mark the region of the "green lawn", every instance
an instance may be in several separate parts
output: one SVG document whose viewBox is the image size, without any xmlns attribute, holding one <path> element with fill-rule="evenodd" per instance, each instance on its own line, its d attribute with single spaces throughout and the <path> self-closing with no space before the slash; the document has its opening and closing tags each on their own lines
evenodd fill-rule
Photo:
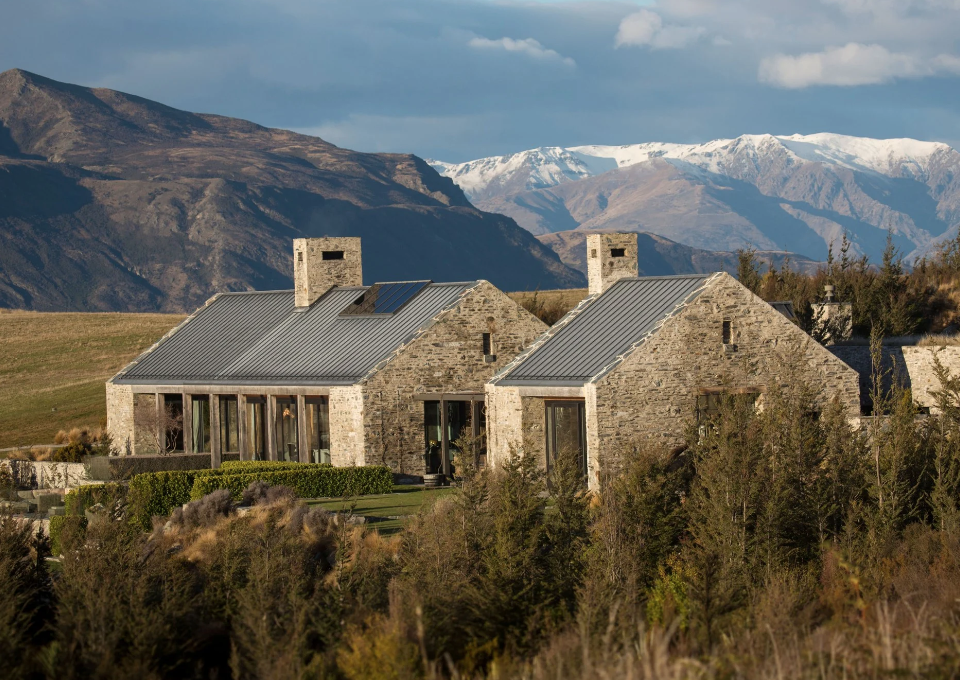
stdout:
<svg viewBox="0 0 960 680">
<path fill-rule="evenodd" d="M 428 489 L 417 486 L 398 486 L 389 494 L 362 496 L 348 499 L 312 499 L 305 502 L 310 505 L 317 505 L 333 512 L 346 512 L 353 508 L 353 514 L 369 517 L 369 526 L 382 533 L 394 533 L 402 527 L 405 521 L 439 498 L 452 492 L 452 488 Z"/>
</svg>

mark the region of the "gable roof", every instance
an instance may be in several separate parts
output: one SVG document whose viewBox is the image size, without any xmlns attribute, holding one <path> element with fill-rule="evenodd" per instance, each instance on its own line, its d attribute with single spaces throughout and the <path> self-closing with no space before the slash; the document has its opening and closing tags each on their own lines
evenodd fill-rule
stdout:
<svg viewBox="0 0 960 680">
<path fill-rule="evenodd" d="M 393 314 L 342 315 L 369 287 L 335 287 L 306 309 L 295 309 L 293 291 L 230 293 L 218 295 L 119 374 L 112 381 L 119 384 L 326 385 L 352 384 L 363 378 L 381 362 L 431 324 L 439 314 L 455 305 L 464 294 L 480 282 L 429 283 Z"/>
<path fill-rule="evenodd" d="M 627 278 L 618 281 L 602 294 L 586 300 L 532 346 L 530 350 L 504 369 L 493 381 L 498 385 L 515 386 L 579 386 L 589 381 L 659 326 L 661 322 L 700 293 L 709 279 L 715 274 Z"/>
</svg>

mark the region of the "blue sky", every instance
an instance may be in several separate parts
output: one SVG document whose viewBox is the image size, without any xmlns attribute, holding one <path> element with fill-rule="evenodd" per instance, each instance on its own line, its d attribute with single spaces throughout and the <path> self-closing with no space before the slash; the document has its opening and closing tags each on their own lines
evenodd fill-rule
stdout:
<svg viewBox="0 0 960 680">
<path fill-rule="evenodd" d="M 696 142 L 748 133 L 793 134 L 825 131 L 877 137 L 911 137 L 960 144 L 960 0 L 659 0 L 655 2 L 464 0 L 171 0 L 147 3 L 137 0 L 5 0 L 0 25 L 0 70 L 18 66 L 59 80 L 123 90 L 189 110 L 223 114 L 316 134 L 340 145 L 365 151 L 401 151 L 454 162 L 544 145 L 613 144 L 653 141 Z"/>
</svg>

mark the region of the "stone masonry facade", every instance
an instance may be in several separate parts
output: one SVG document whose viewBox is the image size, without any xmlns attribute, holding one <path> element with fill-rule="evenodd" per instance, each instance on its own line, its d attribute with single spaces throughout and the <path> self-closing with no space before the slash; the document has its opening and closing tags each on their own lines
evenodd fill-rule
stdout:
<svg viewBox="0 0 960 680">
<path fill-rule="evenodd" d="M 424 399 L 437 398 L 442 394 L 472 394 L 482 398 L 486 382 L 546 330 L 547 326 L 490 283 L 482 281 L 463 295 L 456 307 L 442 313 L 424 332 L 398 351 L 378 370 L 361 382 L 363 397 L 362 432 L 365 464 L 383 464 L 405 474 L 423 475 L 425 466 Z M 482 345 L 484 332 L 491 334 L 492 354 L 485 356 Z M 488 431 L 491 425 L 488 411 Z"/>
<path fill-rule="evenodd" d="M 806 333 L 727 274 L 720 274 L 690 303 L 666 319 L 659 330 L 594 380 L 561 396 L 557 389 L 490 385 L 487 391 L 491 421 L 490 456 L 494 464 L 519 448 L 543 461 L 545 444 L 544 427 L 545 399 L 577 397 L 584 399 L 589 485 L 595 488 L 601 464 L 615 465 L 622 452 L 638 448 L 666 451 L 682 444 L 688 427 L 695 422 L 698 397 L 711 392 L 764 393 L 770 384 L 788 374 L 787 366 L 792 366 L 797 376 L 822 389 L 822 399 L 839 398 L 851 419 L 859 416 L 859 387 L 857 373 L 809 337 Z M 730 321 L 730 343 L 723 343 L 723 321 Z"/>
</svg>

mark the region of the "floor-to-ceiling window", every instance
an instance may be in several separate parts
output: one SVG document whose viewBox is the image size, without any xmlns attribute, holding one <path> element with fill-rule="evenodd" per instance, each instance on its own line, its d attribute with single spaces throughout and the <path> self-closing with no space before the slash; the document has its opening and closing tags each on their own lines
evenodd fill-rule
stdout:
<svg viewBox="0 0 960 680">
<path fill-rule="evenodd" d="M 162 421 L 162 426 L 165 430 L 166 450 L 170 452 L 182 452 L 184 448 L 183 423 L 183 396 L 179 394 L 162 394 L 164 411 Z"/>
<path fill-rule="evenodd" d="M 247 396 L 245 408 L 245 449 L 242 456 L 244 460 L 262 461 L 266 459 L 266 442 L 265 413 L 266 399 L 261 396 Z"/>
<path fill-rule="evenodd" d="M 298 424 L 297 401 L 295 397 L 276 397 L 276 439 L 278 460 L 293 462 L 299 462 L 298 435 Z"/>
<path fill-rule="evenodd" d="M 473 400 L 469 398 L 430 400 L 424 401 L 425 445 L 425 462 L 426 474 L 437 474 L 452 471 L 453 456 L 459 453 L 472 456 L 474 465 L 483 466 L 486 461 L 485 435 L 486 419 L 483 400 Z"/>
<path fill-rule="evenodd" d="M 228 452 L 232 453 L 239 452 L 239 405 L 237 396 L 229 395 L 231 396 L 220 396 L 220 444 L 222 452 Z"/>
<path fill-rule="evenodd" d="M 560 456 L 575 456 L 579 467 L 585 478 L 587 473 L 584 402 L 578 400 L 546 401 L 546 430 L 547 470 L 549 475 Z"/>
<path fill-rule="evenodd" d="M 211 451 L 210 444 L 210 397 L 206 395 L 195 395 L 191 397 L 192 403 L 192 423 L 193 451 L 196 453 L 207 453 Z"/>
<path fill-rule="evenodd" d="M 328 398 L 324 397 L 306 397 L 305 402 L 306 431 L 307 439 L 306 445 L 311 463 L 331 463 Z"/>
</svg>

